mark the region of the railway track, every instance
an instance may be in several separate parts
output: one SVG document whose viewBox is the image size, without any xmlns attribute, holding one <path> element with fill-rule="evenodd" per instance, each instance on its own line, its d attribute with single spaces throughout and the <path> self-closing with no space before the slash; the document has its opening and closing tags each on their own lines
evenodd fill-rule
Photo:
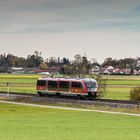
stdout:
<svg viewBox="0 0 140 140">
<path fill-rule="evenodd" d="M 36 94 L 18 93 L 11 92 L 8 94 L 5 92 L 0 92 L 0 100 L 2 97 L 10 100 L 20 100 L 20 102 L 23 98 L 24 100 L 26 99 L 30 100 L 32 102 L 55 103 L 67 104 L 80 105 L 84 105 L 93 106 L 91 105 L 98 106 L 102 106 L 114 108 L 120 108 L 131 109 L 135 109 L 140 111 L 140 102 L 138 101 L 119 100 L 102 99 L 90 99 L 87 97 L 83 99 L 77 98 L 79 97 L 71 96 L 65 96 L 47 95 L 44 97 L 40 97 L 40 96 Z"/>
</svg>

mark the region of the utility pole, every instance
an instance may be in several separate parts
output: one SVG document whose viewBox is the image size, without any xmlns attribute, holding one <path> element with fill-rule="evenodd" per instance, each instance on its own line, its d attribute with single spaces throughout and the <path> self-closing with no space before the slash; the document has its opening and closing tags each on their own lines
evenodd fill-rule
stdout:
<svg viewBox="0 0 140 140">
<path fill-rule="evenodd" d="M 8 81 L 7 83 L 7 96 L 9 96 L 10 87 L 10 83 Z"/>
</svg>

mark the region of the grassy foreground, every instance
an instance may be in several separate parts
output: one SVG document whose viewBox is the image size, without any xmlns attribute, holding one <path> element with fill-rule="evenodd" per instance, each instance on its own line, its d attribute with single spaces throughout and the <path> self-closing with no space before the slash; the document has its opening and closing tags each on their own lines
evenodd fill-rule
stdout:
<svg viewBox="0 0 140 140">
<path fill-rule="evenodd" d="M 29 107 L 25 106 L 17 105 L 6 104 L 0 103 L 0 138 L 3 140 L 140 140 L 140 134 L 139 132 L 140 128 L 140 118 L 138 117 L 121 115 L 117 115 L 101 113 L 89 112 L 75 111 L 71 111 L 55 109 L 51 109 L 35 107 Z"/>
</svg>

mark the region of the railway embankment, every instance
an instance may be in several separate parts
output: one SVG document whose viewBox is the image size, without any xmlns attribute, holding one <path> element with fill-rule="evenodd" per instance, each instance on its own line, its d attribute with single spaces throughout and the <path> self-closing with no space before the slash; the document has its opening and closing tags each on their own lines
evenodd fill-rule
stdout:
<svg viewBox="0 0 140 140">
<path fill-rule="evenodd" d="M 92 109 L 110 110 L 116 111 L 129 112 L 135 112 L 140 113 L 140 102 L 132 101 L 120 100 L 116 100 L 98 99 L 91 99 L 93 100 L 86 99 L 82 100 L 78 98 L 74 97 L 69 98 L 71 97 L 61 96 L 62 97 L 55 96 L 51 96 L 41 97 L 37 95 L 33 94 L 26 95 L 28 94 L 14 93 L 7 94 L 5 93 L 0 93 L 0 100 L 14 101 L 38 104 L 49 105 L 55 105 L 64 106 L 85 108 Z"/>
</svg>

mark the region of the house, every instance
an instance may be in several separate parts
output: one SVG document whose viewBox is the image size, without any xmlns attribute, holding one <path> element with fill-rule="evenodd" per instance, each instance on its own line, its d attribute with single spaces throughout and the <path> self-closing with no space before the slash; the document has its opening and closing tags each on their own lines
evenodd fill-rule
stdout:
<svg viewBox="0 0 140 140">
<path fill-rule="evenodd" d="M 35 69 L 31 71 L 35 72 L 33 73 L 44 73 L 55 74 L 59 74 L 60 72 L 60 68 L 50 68 L 46 70 Z"/>
<path fill-rule="evenodd" d="M 102 71 L 103 74 L 112 74 L 114 69 L 114 67 L 112 66 L 107 66 L 103 68 Z"/>
<path fill-rule="evenodd" d="M 95 65 L 96 66 L 93 66 L 89 72 L 91 74 L 99 74 L 100 70 L 100 68 L 99 67 Z"/>
<path fill-rule="evenodd" d="M 17 73 L 23 71 L 24 68 L 22 67 L 12 67 L 8 68 L 8 71 L 11 73 Z"/>
</svg>

